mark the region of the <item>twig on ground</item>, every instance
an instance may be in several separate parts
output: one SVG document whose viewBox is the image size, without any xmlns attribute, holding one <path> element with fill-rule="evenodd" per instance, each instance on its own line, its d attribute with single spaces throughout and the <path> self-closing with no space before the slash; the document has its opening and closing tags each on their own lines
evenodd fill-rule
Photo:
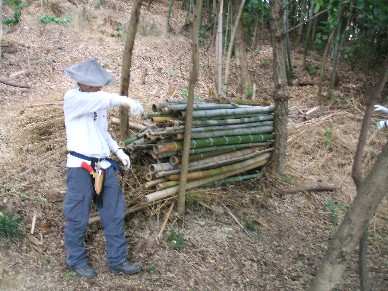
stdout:
<svg viewBox="0 0 388 291">
<path fill-rule="evenodd" d="M 238 219 L 225 204 L 222 203 L 223 208 L 224 207 L 227 212 L 237 224 L 244 232 L 246 235 L 250 237 L 250 234 L 249 233 L 245 228 L 240 222 Z"/>
<path fill-rule="evenodd" d="M 159 240 L 162 238 L 163 233 L 165 229 L 170 216 L 175 205 L 175 202 L 172 202 L 168 211 L 166 214 L 165 218 L 162 225 L 157 237 L 158 241 Z"/>
<path fill-rule="evenodd" d="M 337 186 L 331 185 L 317 184 L 319 185 L 307 185 L 298 187 L 291 189 L 282 190 L 281 192 L 283 195 L 296 194 L 302 192 L 332 192 L 338 190 Z"/>
<path fill-rule="evenodd" d="M 35 210 L 34 212 L 32 220 L 31 229 L 31 232 L 30 230 L 31 235 L 33 235 L 35 230 L 36 222 L 37 218 L 37 214 Z"/>
<path fill-rule="evenodd" d="M 10 86 L 20 88 L 29 89 L 32 87 L 28 85 L 23 85 L 14 83 L 9 81 L 3 80 L 5 79 L 0 79 L 0 83 Z"/>
<path fill-rule="evenodd" d="M 134 206 L 126 210 L 125 217 L 132 213 L 134 213 L 141 210 L 146 208 L 152 204 L 144 204 L 140 205 Z M 98 216 L 94 216 L 89 219 L 89 224 L 93 224 L 98 222 L 100 221 L 100 217 Z"/>
</svg>

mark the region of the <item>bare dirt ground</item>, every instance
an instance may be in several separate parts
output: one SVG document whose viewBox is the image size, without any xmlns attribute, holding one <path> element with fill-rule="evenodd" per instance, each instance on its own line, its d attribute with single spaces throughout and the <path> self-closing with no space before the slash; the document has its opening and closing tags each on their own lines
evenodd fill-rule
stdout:
<svg viewBox="0 0 388 291">
<path fill-rule="evenodd" d="M 355 193 L 350 174 L 362 112 L 359 102 L 365 76 L 351 72 L 344 66 L 341 86 L 338 90 L 338 101 L 322 108 L 306 121 L 303 113 L 319 104 L 316 97 L 317 86 L 290 86 L 290 101 L 289 174 L 284 180 L 275 180 L 269 177 L 256 181 L 220 188 L 199 190 L 195 192 L 212 210 L 193 202 L 189 204 L 188 214 L 184 224 L 172 221 L 159 244 L 150 243 L 156 236 L 167 207 L 163 205 L 132 215 L 127 219 L 127 234 L 133 259 L 141 261 L 146 269 L 143 273 L 129 277 L 110 275 L 104 261 L 104 239 L 99 225 L 92 226 L 86 237 L 91 261 L 99 273 L 98 278 L 93 280 L 79 279 L 66 269 L 64 264 L 62 202 L 64 190 L 65 141 L 61 103 L 63 92 L 73 84 L 62 74 L 65 67 L 89 57 L 97 57 L 119 79 L 123 40 L 119 37 L 130 11 L 130 5 L 123 1 L 107 1 L 102 10 L 89 5 L 85 10 L 66 2 L 58 2 L 62 15 L 70 15 L 74 18 L 70 26 L 39 24 L 38 16 L 53 13 L 47 8 L 42 8 L 36 0 L 23 10 L 22 23 L 4 34 L 0 76 L 18 83 L 30 84 L 32 89 L 19 89 L 0 84 L 0 171 L 0 207 L 16 212 L 24 218 L 26 238 L 14 244 L 2 244 L 0 248 L 0 290 L 271 290 L 304 290 L 316 272 L 329 240 Z M 176 34 L 165 35 L 166 3 L 154 3 L 149 10 L 144 7 L 135 48 L 130 91 L 148 106 L 173 94 L 179 95 L 187 85 L 190 57 L 190 41 L 180 30 L 184 23 L 184 12 L 175 6 L 172 24 Z M 384 204 L 371 225 L 370 254 L 371 276 L 374 290 L 388 290 L 388 208 Z M 252 70 L 258 89 L 256 95 L 259 100 L 268 101 L 271 93 L 272 55 L 271 48 L 263 44 L 258 51 L 250 52 Z M 213 71 L 212 52 L 202 48 L 201 53 L 201 70 L 197 95 L 206 96 L 211 92 Z M 320 181 L 336 185 L 339 190 L 333 193 L 301 193 L 282 196 L 280 188 L 303 183 L 315 183 Z M 366 164 L 370 166 L 387 135 L 372 129 L 367 149 Z M 339 290 L 358 290 L 356 252 Z M 184 239 L 184 249 L 174 250 L 166 238 L 172 230 L 181 233 Z M 246 235 L 223 209 L 221 203 L 225 203 L 243 223 L 250 226 L 250 236 Z M 34 211 L 39 215 L 35 235 L 29 235 L 31 221 Z M 299 67 L 300 62 L 296 54 L 297 78 L 307 77 Z M 118 92 L 117 82 L 106 90 Z"/>
</svg>

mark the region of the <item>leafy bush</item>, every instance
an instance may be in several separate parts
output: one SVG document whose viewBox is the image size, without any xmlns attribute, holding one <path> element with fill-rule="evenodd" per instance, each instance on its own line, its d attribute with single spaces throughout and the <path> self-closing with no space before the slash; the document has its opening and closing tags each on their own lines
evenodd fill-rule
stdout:
<svg viewBox="0 0 388 291">
<path fill-rule="evenodd" d="M 185 241 L 183 236 L 184 235 L 180 233 L 175 231 L 176 230 L 171 230 L 167 239 L 167 241 L 170 247 L 176 250 L 181 250 L 183 249 L 185 245 Z"/>
<path fill-rule="evenodd" d="M 0 211 L 0 240 L 6 240 L 13 241 L 22 237 L 22 222 L 21 218 L 15 215 L 4 213 Z"/>
<path fill-rule="evenodd" d="M 6 0 L 5 3 L 7 5 L 13 9 L 14 10 L 14 14 L 10 17 L 7 17 L 2 20 L 2 24 L 9 26 L 13 26 L 18 24 L 20 21 L 22 13 L 21 13 L 23 8 L 27 6 L 28 5 L 20 0 Z"/>
<path fill-rule="evenodd" d="M 41 19 L 39 19 L 42 24 L 53 24 L 66 25 L 70 23 L 72 19 L 68 16 L 66 16 L 62 18 L 54 16 L 48 15 L 44 15 L 39 18 Z"/>
</svg>

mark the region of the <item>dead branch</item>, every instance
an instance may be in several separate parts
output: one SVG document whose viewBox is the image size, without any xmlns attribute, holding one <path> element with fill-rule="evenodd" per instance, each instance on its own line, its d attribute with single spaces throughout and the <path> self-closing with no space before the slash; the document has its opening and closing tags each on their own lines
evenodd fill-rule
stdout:
<svg viewBox="0 0 388 291">
<path fill-rule="evenodd" d="M 146 208 L 152 204 L 144 204 L 140 205 L 134 206 L 126 210 L 125 217 L 128 216 L 128 215 L 136 212 Z M 98 216 L 94 216 L 89 219 L 89 224 L 93 224 L 98 222 L 100 221 L 100 217 Z"/>
<path fill-rule="evenodd" d="M 249 233 L 241 223 L 238 219 L 225 204 L 222 204 L 223 208 L 224 207 L 227 212 L 237 224 L 244 232 L 246 235 L 250 237 L 250 234 Z"/>
<path fill-rule="evenodd" d="M 163 233 L 165 229 L 170 216 L 175 205 L 175 202 L 172 202 L 163 222 L 163 223 L 157 237 L 158 241 L 159 240 L 162 238 Z"/>
<path fill-rule="evenodd" d="M 323 185 L 311 185 L 296 187 L 297 188 L 283 190 L 282 193 L 283 195 L 296 194 L 302 192 L 333 192 L 338 190 L 338 188 L 336 186 L 332 185 L 327 185 L 321 184 Z"/>
<path fill-rule="evenodd" d="M 5 79 L 0 79 L 0 83 L 10 86 L 20 88 L 29 89 L 32 87 L 28 85 L 23 85 L 14 83 L 9 81 L 3 80 Z"/>
</svg>

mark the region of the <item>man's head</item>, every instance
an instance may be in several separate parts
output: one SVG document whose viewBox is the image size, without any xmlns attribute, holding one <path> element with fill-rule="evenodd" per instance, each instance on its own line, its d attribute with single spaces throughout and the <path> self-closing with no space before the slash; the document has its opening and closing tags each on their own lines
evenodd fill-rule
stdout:
<svg viewBox="0 0 388 291">
<path fill-rule="evenodd" d="M 65 74 L 77 82 L 80 87 L 80 90 L 86 92 L 94 92 L 99 91 L 102 87 L 111 83 L 112 81 L 112 75 L 107 71 L 94 59 L 91 59 L 84 62 L 77 64 L 71 66 L 65 69 Z"/>
<path fill-rule="evenodd" d="M 82 92 L 97 92 L 101 90 L 102 88 L 103 87 L 92 86 L 86 85 L 79 83 L 78 82 L 79 90 Z"/>
</svg>

